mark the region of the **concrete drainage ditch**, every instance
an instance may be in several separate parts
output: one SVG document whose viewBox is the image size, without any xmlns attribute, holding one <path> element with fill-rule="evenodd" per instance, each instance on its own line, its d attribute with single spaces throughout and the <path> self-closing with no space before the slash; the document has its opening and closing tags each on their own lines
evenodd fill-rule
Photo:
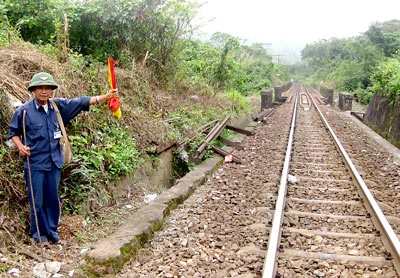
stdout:
<svg viewBox="0 0 400 278">
<path fill-rule="evenodd" d="M 141 208 L 129 216 L 116 232 L 112 234 L 107 238 L 100 240 L 94 244 L 89 252 L 85 255 L 85 259 L 80 269 L 75 272 L 76 277 L 87 277 L 87 275 L 101 276 L 105 274 L 110 274 L 115 273 L 130 259 L 135 256 L 137 252 L 152 236 L 154 232 L 160 229 L 165 218 L 170 212 L 190 196 L 198 186 L 204 184 L 207 180 L 223 162 L 224 158 L 216 154 L 204 161 L 183 177 L 175 182 L 172 187 L 170 178 L 173 171 L 172 160 L 173 150 L 171 149 L 160 155 L 159 162 L 156 168 L 150 163 L 130 176 L 120 181 L 113 190 L 114 197 L 122 196 L 127 193 L 132 185 L 139 182 L 144 183 L 149 183 L 158 186 L 164 186 L 169 189 L 159 194 L 155 200 Z M 251 114 L 247 114 L 233 124 L 241 128 L 247 125 L 246 129 L 251 130 L 255 129 L 257 123 L 253 123 Z M 241 142 L 245 136 L 238 133 L 234 141 Z M 228 152 L 233 150 L 228 147 L 224 147 Z"/>
</svg>

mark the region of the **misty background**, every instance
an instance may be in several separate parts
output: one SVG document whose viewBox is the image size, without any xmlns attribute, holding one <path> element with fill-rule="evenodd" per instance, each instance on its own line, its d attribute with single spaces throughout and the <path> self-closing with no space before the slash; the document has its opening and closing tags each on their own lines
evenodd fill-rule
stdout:
<svg viewBox="0 0 400 278">
<path fill-rule="evenodd" d="M 344 0 L 329 1 L 307 0 L 302 1 L 288 0 L 273 1 L 263 0 L 207 0 L 202 7 L 196 19 L 196 24 L 202 25 L 196 35 L 203 39 L 209 38 L 213 33 L 218 32 L 226 33 L 239 38 L 249 45 L 256 42 L 265 44 L 269 53 L 275 62 L 286 63 L 294 63 L 301 60 L 301 50 L 308 44 L 321 40 L 327 40 L 331 38 L 344 38 L 357 36 L 367 31 L 370 25 L 374 23 L 388 21 L 394 19 L 399 19 L 400 1 L 396 0 L 365 1 L 357 0 L 348 1 Z"/>
</svg>

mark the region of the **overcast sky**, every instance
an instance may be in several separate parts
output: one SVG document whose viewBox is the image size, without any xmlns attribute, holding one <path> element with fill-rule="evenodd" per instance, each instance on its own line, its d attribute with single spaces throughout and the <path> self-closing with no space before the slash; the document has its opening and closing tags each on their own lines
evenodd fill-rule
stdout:
<svg viewBox="0 0 400 278">
<path fill-rule="evenodd" d="M 273 0 L 209 0 L 200 11 L 199 17 L 203 23 L 214 18 L 214 20 L 202 28 L 203 32 L 210 34 L 217 32 L 224 32 L 251 42 L 272 43 L 278 41 L 298 41 L 309 43 L 323 39 L 328 39 L 334 37 L 342 38 L 356 36 L 368 30 L 371 23 L 387 21 L 393 19 L 400 19 L 400 0 Z"/>
</svg>

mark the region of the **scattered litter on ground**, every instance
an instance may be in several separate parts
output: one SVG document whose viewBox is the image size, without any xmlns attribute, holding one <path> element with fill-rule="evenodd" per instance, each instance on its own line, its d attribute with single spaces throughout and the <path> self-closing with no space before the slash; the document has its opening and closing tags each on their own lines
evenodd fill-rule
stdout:
<svg viewBox="0 0 400 278">
<path fill-rule="evenodd" d="M 15 268 L 13 268 L 9 270 L 8 273 L 9 275 L 16 276 L 18 277 L 19 275 L 19 269 Z"/>
<path fill-rule="evenodd" d="M 188 153 L 183 149 L 180 149 L 179 154 L 180 158 L 186 163 L 190 162 L 189 161 L 189 157 Z"/>
<path fill-rule="evenodd" d="M 288 174 L 287 178 L 288 182 L 294 184 L 298 182 L 299 181 L 295 176 Z"/>
<path fill-rule="evenodd" d="M 80 254 L 82 255 L 86 253 L 91 249 L 87 248 L 83 248 L 85 249 L 81 249 Z"/>
<path fill-rule="evenodd" d="M 229 163 L 233 161 L 233 155 L 227 155 L 226 157 L 225 155 L 224 163 Z"/>
<path fill-rule="evenodd" d="M 155 192 L 154 194 L 150 194 L 146 195 L 144 199 L 144 203 L 147 204 L 153 201 L 157 196 L 157 195 Z"/>
</svg>

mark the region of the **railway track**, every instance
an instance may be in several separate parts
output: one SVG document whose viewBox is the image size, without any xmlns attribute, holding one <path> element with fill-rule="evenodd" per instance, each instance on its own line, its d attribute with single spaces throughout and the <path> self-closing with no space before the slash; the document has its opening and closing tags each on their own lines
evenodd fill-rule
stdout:
<svg viewBox="0 0 400 278">
<path fill-rule="evenodd" d="M 276 204 L 276 208 L 269 237 L 268 248 L 263 267 L 263 277 L 399 277 L 400 269 L 399 257 L 400 245 L 397 237 L 335 135 L 332 132 L 328 124 L 304 87 L 298 85 L 297 98 L 291 98 L 295 103 L 287 150 Z"/>
<path fill-rule="evenodd" d="M 331 136 L 327 135 L 328 129 L 320 119 L 308 96 L 302 92 L 299 97 L 297 127 L 289 130 L 296 92 L 293 86 L 288 92 L 288 102 L 276 108 L 258 123 L 256 135 L 243 138 L 242 148 L 233 152 L 242 159 L 242 164 L 234 163 L 224 164 L 201 186 L 166 218 L 162 229 L 156 232 L 150 241 L 117 273 L 105 277 L 129 278 L 134 277 L 175 277 L 214 278 L 243 277 L 398 277 L 394 263 L 396 257 L 387 245 L 382 227 L 373 225 L 375 216 L 365 204 L 354 183 L 356 177 L 352 175 Z M 358 160 L 357 167 L 364 172 L 363 176 L 369 176 L 372 171 L 362 166 L 382 168 L 378 175 L 381 181 L 375 180 L 374 196 L 381 196 L 380 205 L 386 208 L 384 213 L 391 213 L 392 226 L 397 220 L 396 192 L 387 184 L 397 185 L 396 177 L 400 174 L 399 168 L 386 159 L 377 164 L 359 156 L 361 151 L 372 149 L 368 146 L 358 146 L 368 141 L 360 135 L 345 146 Z M 342 117 L 330 107 L 319 106 L 329 116 L 335 128 L 343 123 Z M 300 180 L 290 185 L 279 195 L 282 171 L 285 179 L 289 173 Z M 283 214 L 275 233 L 275 223 L 277 206 L 282 208 Z M 293 149 L 287 159 L 288 132 L 292 131 L 294 138 L 289 144 Z M 276 251 L 271 262 L 267 255 L 271 249 Z M 341 138 L 348 140 L 354 136 L 341 133 Z M 290 166 L 283 167 L 283 160 L 289 160 Z M 267 272 L 268 266 L 272 266 L 272 274 Z M 369 185 L 374 180 L 370 176 Z M 348 123 L 345 132 L 350 128 Z M 277 234 L 276 240 L 271 239 Z M 286 196 L 281 201 L 280 196 Z M 282 222 L 283 230 L 279 228 Z M 396 231 L 400 230 L 399 224 Z"/>
</svg>

